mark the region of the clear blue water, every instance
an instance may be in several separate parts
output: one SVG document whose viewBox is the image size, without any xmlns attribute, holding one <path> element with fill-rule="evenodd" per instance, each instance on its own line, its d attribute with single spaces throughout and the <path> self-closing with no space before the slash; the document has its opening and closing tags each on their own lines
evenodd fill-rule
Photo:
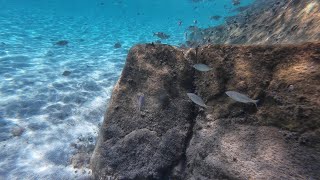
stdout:
<svg viewBox="0 0 320 180">
<path fill-rule="evenodd" d="M 217 21 L 210 20 L 211 15 L 219 15 L 224 17 L 236 14 L 229 11 L 234 7 L 231 0 L 204 0 L 196 3 L 190 0 L 98 0 L 0 0 L 0 179 L 85 179 L 91 176 L 87 161 L 80 167 L 75 167 L 71 160 L 73 156 L 81 152 L 91 153 L 97 136 L 98 128 L 103 118 L 113 87 L 120 75 L 129 49 L 135 44 L 156 41 L 157 37 L 153 36 L 153 32 L 164 32 L 170 35 L 169 39 L 160 41 L 167 44 L 178 45 L 185 42 L 185 34 L 187 26 L 194 25 L 196 19 L 199 27 L 208 27 L 223 23 L 224 19 Z M 54 43 L 64 39 L 69 42 L 67 46 L 59 46 Z M 122 48 L 113 47 L 116 42 L 121 42 Z M 71 71 L 69 76 L 62 75 L 64 71 Z M 246 5 L 252 1 L 242 1 L 242 5 Z M 183 22 L 180 27 L 179 21 Z"/>
</svg>

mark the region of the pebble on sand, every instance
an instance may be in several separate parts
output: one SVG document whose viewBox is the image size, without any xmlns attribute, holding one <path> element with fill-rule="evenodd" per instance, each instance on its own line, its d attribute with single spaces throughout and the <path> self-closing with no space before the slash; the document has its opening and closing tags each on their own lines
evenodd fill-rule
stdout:
<svg viewBox="0 0 320 180">
<path fill-rule="evenodd" d="M 22 134 L 25 130 L 25 129 L 19 126 L 17 126 L 11 129 L 11 134 L 14 136 L 21 136 Z"/>
<path fill-rule="evenodd" d="M 71 71 L 64 71 L 62 75 L 65 76 L 69 76 L 71 73 Z"/>
<path fill-rule="evenodd" d="M 68 45 L 69 42 L 66 40 L 61 40 L 57 42 L 56 41 L 56 45 L 60 46 L 64 46 Z"/>
<path fill-rule="evenodd" d="M 117 42 L 114 46 L 114 48 L 121 48 L 122 44 L 121 46 L 121 43 Z"/>
</svg>

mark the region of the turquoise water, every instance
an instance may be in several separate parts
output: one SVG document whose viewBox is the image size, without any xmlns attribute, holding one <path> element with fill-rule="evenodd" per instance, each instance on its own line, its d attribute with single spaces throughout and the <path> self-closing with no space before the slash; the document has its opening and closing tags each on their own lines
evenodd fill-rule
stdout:
<svg viewBox="0 0 320 180">
<path fill-rule="evenodd" d="M 178 46 L 186 42 L 185 36 L 186 30 L 191 24 L 203 28 L 213 26 L 224 23 L 224 18 L 217 21 L 210 20 L 211 16 L 217 15 L 225 17 L 235 15 L 232 9 L 237 8 L 232 5 L 232 0 L 204 0 L 197 2 L 190 0 L 99 0 L 48 0 L 44 1 L 36 0 L 0 0 L 0 170 L 0 179 L 86 179 L 90 177 L 87 158 L 79 165 L 75 165 L 72 157 L 83 155 L 89 157 L 93 149 L 99 126 L 102 121 L 112 89 L 120 75 L 129 49 L 135 44 L 151 42 L 159 40 L 153 33 L 158 32 L 163 32 L 170 35 L 169 39 L 161 40 L 162 43 Z M 69 41 L 67 45 L 56 45 L 61 40 Z M 246 5 L 252 1 L 242 1 L 241 6 Z M 121 48 L 115 48 L 115 43 L 121 43 Z"/>
</svg>

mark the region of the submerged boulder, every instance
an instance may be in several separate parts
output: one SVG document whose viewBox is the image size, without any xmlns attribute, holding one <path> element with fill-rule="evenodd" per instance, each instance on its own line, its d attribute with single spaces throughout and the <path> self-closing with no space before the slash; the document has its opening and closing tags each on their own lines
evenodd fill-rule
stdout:
<svg viewBox="0 0 320 180">
<path fill-rule="evenodd" d="M 319 100 L 320 74 L 320 43 L 309 43 L 300 45 L 244 46 L 220 45 L 209 45 L 194 49 L 182 50 L 166 45 L 155 44 L 139 45 L 132 48 L 129 53 L 125 67 L 119 80 L 114 89 L 91 161 L 91 165 L 95 179 L 219 179 L 317 179 L 320 166 L 320 104 Z M 226 91 L 236 91 L 246 94 L 254 99 L 259 99 L 258 108 L 253 104 L 245 104 L 234 101 L 225 94 Z M 192 103 L 186 93 L 194 93 L 201 96 L 208 107 L 204 109 Z M 197 71 L 191 66 L 197 63 L 202 63 L 212 67 L 212 71 L 204 72 Z M 138 96 L 141 92 L 145 96 L 145 104 L 143 110 L 139 111 L 138 104 Z"/>
<path fill-rule="evenodd" d="M 196 73 L 194 81 L 197 91 L 211 108 L 207 108 L 206 111 L 198 113 L 193 130 L 192 138 L 186 152 L 186 170 L 177 177 L 184 179 L 317 179 L 320 167 L 320 103 L 319 98 L 320 88 L 320 61 L 315 58 L 320 56 L 320 43 L 299 45 L 248 46 L 204 46 L 199 49 L 199 60 L 214 69 L 206 73 Z M 244 93 L 255 99 L 259 99 L 258 108 L 253 104 L 244 104 L 233 100 L 224 93 L 229 90 L 233 90 Z"/>
<path fill-rule="evenodd" d="M 188 141 L 187 137 L 194 117 L 194 106 L 184 98 L 187 92 L 193 91 L 193 74 L 191 61 L 186 61 L 182 51 L 170 46 L 154 44 L 134 46 L 129 53 L 125 67 L 121 76 L 113 91 L 112 97 L 109 103 L 109 107 L 102 125 L 96 147 L 91 161 L 94 177 L 97 179 L 106 179 L 110 177 L 122 179 L 164 179 L 169 175 L 171 170 L 183 156 Z M 140 94 L 144 94 L 144 107 L 140 110 L 138 98 Z"/>
</svg>

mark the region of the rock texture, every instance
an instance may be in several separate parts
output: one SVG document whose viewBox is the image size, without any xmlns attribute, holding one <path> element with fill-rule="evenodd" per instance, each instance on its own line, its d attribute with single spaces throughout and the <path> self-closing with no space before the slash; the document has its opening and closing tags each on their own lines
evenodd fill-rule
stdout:
<svg viewBox="0 0 320 180">
<path fill-rule="evenodd" d="M 238 179 L 319 179 L 320 161 L 320 43 L 308 43 L 300 45 L 249 46 L 211 45 L 201 47 L 197 49 L 181 50 L 167 45 L 151 44 L 135 46 L 130 50 L 124 70 L 114 90 L 99 136 L 98 141 L 91 162 L 93 173 L 95 179 Z M 252 104 L 244 104 L 233 101 L 224 92 L 228 90 L 233 90 L 244 93 L 255 99 L 260 99 L 258 109 Z M 185 93 L 194 92 L 203 98 L 210 108 L 204 109 L 200 108 L 191 102 Z M 214 69 L 205 73 L 197 72 L 191 67 L 195 63 L 205 63 Z M 137 97 L 143 92 L 145 99 L 145 103 L 139 112 Z"/>
<path fill-rule="evenodd" d="M 107 113 L 99 135 L 98 143 L 91 161 L 94 175 L 96 179 L 106 179 L 109 177 L 121 179 L 164 179 L 168 177 L 172 168 L 183 157 L 190 132 L 192 128 L 191 124 L 195 117 L 194 106 L 185 97 L 187 92 L 193 91 L 193 72 L 190 65 L 190 62 L 185 60 L 183 52 L 173 47 L 162 45 L 149 45 L 139 45 L 132 48 L 128 56 L 126 64 L 120 79 L 114 89 L 113 93 Z M 138 101 L 138 96 L 144 93 L 145 101 L 139 112 Z"/>
<path fill-rule="evenodd" d="M 247 7 L 242 7 L 238 10 L 242 10 L 239 15 L 227 18 L 226 20 L 226 24 L 206 29 L 196 29 L 190 33 L 188 44 L 192 46 L 207 44 L 276 44 L 280 43 L 282 44 L 308 42 L 320 41 L 320 0 L 256 0 L 253 4 Z"/>
<path fill-rule="evenodd" d="M 320 68 L 320 43 L 316 44 L 306 44 L 298 46 L 289 45 L 277 46 L 206 46 L 199 49 L 198 60 L 214 68 L 213 72 L 205 73 L 196 73 L 195 82 L 197 93 L 203 97 L 211 108 L 198 114 L 194 128 L 192 139 L 187 149 L 187 169 L 181 179 L 319 179 L 320 165 Z M 258 110 L 253 104 L 244 104 L 236 102 L 226 96 L 224 92 L 228 90 L 233 90 L 244 93 L 255 99 L 260 99 Z"/>
</svg>

